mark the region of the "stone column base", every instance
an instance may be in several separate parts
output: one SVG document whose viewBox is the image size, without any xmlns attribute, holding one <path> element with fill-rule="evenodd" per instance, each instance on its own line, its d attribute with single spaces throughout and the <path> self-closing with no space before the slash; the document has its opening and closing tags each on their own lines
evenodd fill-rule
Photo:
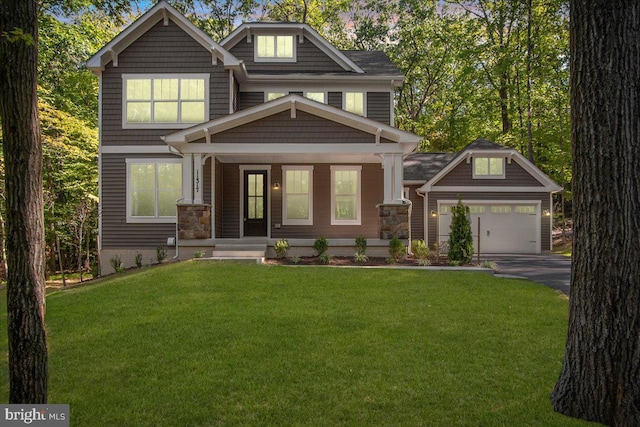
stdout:
<svg viewBox="0 0 640 427">
<path fill-rule="evenodd" d="M 178 237 L 180 240 L 201 239 L 208 239 L 212 237 L 211 228 L 211 205 L 206 204 L 190 205 L 179 205 L 177 207 Z"/>
<path fill-rule="evenodd" d="M 378 212 L 378 220 L 379 238 L 389 240 L 395 237 L 402 239 L 409 239 L 409 210 L 410 204 L 377 204 Z"/>
</svg>

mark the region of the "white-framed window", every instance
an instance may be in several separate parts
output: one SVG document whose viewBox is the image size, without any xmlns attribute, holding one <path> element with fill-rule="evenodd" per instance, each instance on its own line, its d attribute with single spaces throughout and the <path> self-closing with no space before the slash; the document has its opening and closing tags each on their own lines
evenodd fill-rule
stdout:
<svg viewBox="0 0 640 427">
<path fill-rule="evenodd" d="M 354 113 L 362 116 L 366 116 L 365 103 L 365 96 L 364 92 L 344 92 L 343 99 L 343 110 Z"/>
<path fill-rule="evenodd" d="M 473 178 L 488 179 L 505 179 L 505 157 L 473 157 Z"/>
<path fill-rule="evenodd" d="M 265 92 L 265 102 L 271 101 L 285 96 L 287 94 L 284 92 Z"/>
<path fill-rule="evenodd" d="M 325 92 L 308 91 L 304 93 L 304 97 L 322 103 L 326 103 L 326 101 L 327 97 Z"/>
<path fill-rule="evenodd" d="M 361 166 L 334 166 L 330 166 L 331 172 L 331 225 L 361 225 Z"/>
<path fill-rule="evenodd" d="M 294 35 L 256 35 L 255 52 L 254 58 L 256 62 L 273 61 L 291 62 L 295 61 L 296 52 L 295 51 Z"/>
<path fill-rule="evenodd" d="M 535 205 L 516 205 L 515 208 L 515 213 L 520 214 L 534 215 L 538 212 Z"/>
<path fill-rule="evenodd" d="M 313 166 L 288 166 L 282 166 L 283 178 L 283 214 L 282 223 L 285 225 L 313 225 Z"/>
<path fill-rule="evenodd" d="M 490 209 L 491 213 L 500 214 L 510 214 L 512 211 L 512 206 L 508 205 L 492 205 Z"/>
<path fill-rule="evenodd" d="M 150 75 L 138 74 L 123 74 L 123 128 L 183 128 L 189 125 L 205 122 L 209 117 L 209 74 L 154 74 Z"/>
<path fill-rule="evenodd" d="M 126 214 L 127 222 L 176 222 L 176 201 L 182 197 L 182 161 L 178 159 L 126 159 L 126 175 L 127 189 Z"/>
</svg>

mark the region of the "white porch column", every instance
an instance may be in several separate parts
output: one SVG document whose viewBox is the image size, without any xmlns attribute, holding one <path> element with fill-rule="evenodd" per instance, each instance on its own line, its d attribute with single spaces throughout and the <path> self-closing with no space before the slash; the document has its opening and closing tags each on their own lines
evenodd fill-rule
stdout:
<svg viewBox="0 0 640 427">
<path fill-rule="evenodd" d="M 393 154 L 384 154 L 383 160 L 384 180 L 384 198 L 383 203 L 388 204 L 393 203 L 394 198 L 393 195 Z"/>
<path fill-rule="evenodd" d="M 193 200 L 193 154 L 184 154 L 182 160 L 182 182 L 183 204 L 192 204 Z"/>
<path fill-rule="evenodd" d="M 403 199 L 403 158 L 401 154 L 394 154 L 394 166 L 393 170 L 394 174 L 393 187 L 393 197 L 394 201 L 399 202 Z"/>
<path fill-rule="evenodd" d="M 193 163 L 194 167 L 193 174 L 193 185 L 194 189 L 193 202 L 195 204 L 203 204 L 203 173 L 202 154 L 193 154 Z"/>
</svg>

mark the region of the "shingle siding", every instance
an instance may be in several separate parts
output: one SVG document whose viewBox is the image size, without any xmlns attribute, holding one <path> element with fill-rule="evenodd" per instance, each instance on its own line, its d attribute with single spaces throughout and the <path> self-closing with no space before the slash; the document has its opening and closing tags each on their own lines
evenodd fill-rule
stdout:
<svg viewBox="0 0 640 427">
<path fill-rule="evenodd" d="M 210 119 L 229 114 L 229 75 L 220 60 L 216 66 L 212 66 L 212 55 L 170 20 L 167 27 L 161 21 L 118 55 L 118 66 L 114 68 L 111 62 L 106 66 L 102 76 L 102 132 L 101 141 L 102 145 L 165 145 L 159 137 L 173 131 L 165 129 L 122 129 L 122 103 L 123 89 L 122 74 L 129 73 L 151 74 L 170 73 L 206 73 L 210 75 Z"/>
</svg>

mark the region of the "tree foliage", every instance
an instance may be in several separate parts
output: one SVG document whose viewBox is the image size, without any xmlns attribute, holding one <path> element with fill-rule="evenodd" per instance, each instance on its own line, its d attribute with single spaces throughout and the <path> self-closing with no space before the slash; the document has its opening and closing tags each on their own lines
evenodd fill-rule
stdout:
<svg viewBox="0 0 640 427">
<path fill-rule="evenodd" d="M 470 209 L 459 199 L 457 204 L 451 207 L 451 219 L 449 239 L 449 249 L 448 256 L 451 261 L 466 264 L 472 260 L 474 251 L 473 244 L 473 237 L 471 228 Z"/>
</svg>

